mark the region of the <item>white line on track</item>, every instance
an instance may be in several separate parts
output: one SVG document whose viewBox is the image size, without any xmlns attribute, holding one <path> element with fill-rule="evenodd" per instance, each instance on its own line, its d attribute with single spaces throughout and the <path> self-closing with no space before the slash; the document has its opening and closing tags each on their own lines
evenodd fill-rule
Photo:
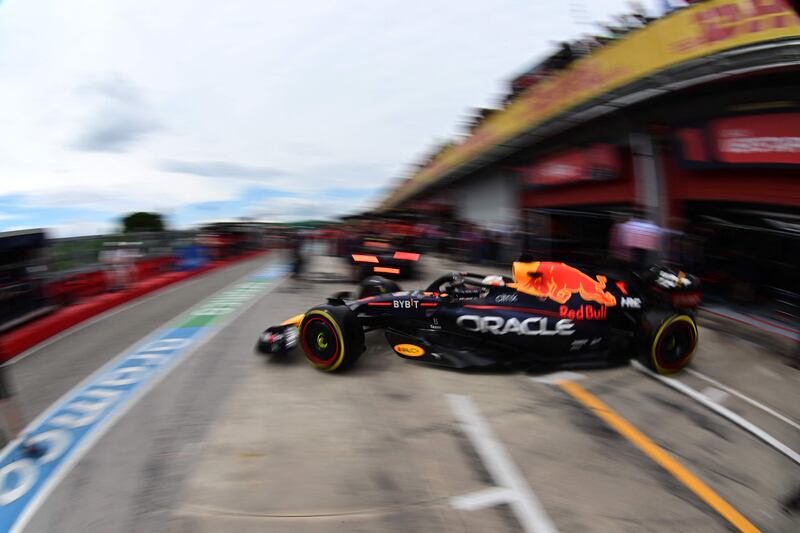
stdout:
<svg viewBox="0 0 800 533">
<path fill-rule="evenodd" d="M 675 379 L 659 375 L 646 368 L 639 361 L 632 360 L 631 365 L 638 370 L 682 393 L 739 426 L 789 458 L 800 466 L 800 454 L 787 446 L 768 433 L 741 416 L 712 400 L 694 389 Z"/>
<path fill-rule="evenodd" d="M 450 498 L 450 502 L 455 508 L 463 510 L 476 510 L 507 503 L 515 498 L 514 491 L 504 487 L 492 487 L 490 488 L 477 491 L 467 494 Z"/>
<path fill-rule="evenodd" d="M 551 385 L 557 385 L 559 382 L 567 380 L 572 381 L 576 381 L 585 378 L 585 375 L 578 373 L 567 371 L 561 371 L 533 377 L 530 379 L 535 382 Z"/>
<path fill-rule="evenodd" d="M 32 518 L 53 491 L 102 436 L 111 428 L 145 396 L 176 368 L 240 316 L 280 285 L 285 276 L 278 276 L 262 292 L 214 323 L 214 330 L 199 338 L 197 342 L 186 349 L 176 361 L 139 388 L 123 405 L 83 440 L 61 467 L 49 479 L 27 506 L 11 529 L 11 533 L 21 533 Z M 44 411 L 23 430 L 24 435 L 39 424 L 59 408 L 78 391 L 130 354 L 137 346 L 145 344 L 147 340 L 155 337 L 166 327 L 171 326 L 172 320 L 166 326 L 162 325 L 120 353 L 87 377 Z M 235 281 L 223 287 L 188 310 L 177 315 L 174 320 L 181 318 L 193 308 L 200 306 L 239 283 L 243 282 L 264 269 L 262 264 Z M 0 457 L 10 452 L 16 439 L 0 452 Z M 272 259 L 272 265 L 277 263 Z"/>
<path fill-rule="evenodd" d="M 726 399 L 730 397 L 728 393 L 722 390 L 712 386 L 708 386 L 701 390 L 700 393 L 712 400 L 718 403 L 722 404 Z"/>
<path fill-rule="evenodd" d="M 505 449 L 483 417 L 479 413 L 476 406 L 468 396 L 449 394 L 447 398 L 456 417 L 492 477 L 500 486 L 482 490 L 450 499 L 451 504 L 458 509 L 472 510 L 507 502 L 526 533 L 556 533 L 557 529 Z"/>
<path fill-rule="evenodd" d="M 767 406 L 724 384 L 713 378 L 693 369 L 689 368 L 684 371 L 692 375 L 697 377 L 713 385 L 717 388 L 739 398 L 749 404 L 765 412 L 800 431 L 800 425 L 789 417 Z"/>
</svg>

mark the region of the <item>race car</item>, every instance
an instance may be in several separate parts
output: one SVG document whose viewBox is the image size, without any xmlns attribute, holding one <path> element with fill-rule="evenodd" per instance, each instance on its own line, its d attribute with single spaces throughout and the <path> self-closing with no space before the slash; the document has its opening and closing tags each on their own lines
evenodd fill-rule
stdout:
<svg viewBox="0 0 800 533">
<path fill-rule="evenodd" d="M 394 353 L 406 359 L 458 369 L 508 367 L 537 371 L 602 367 L 624 363 L 634 357 L 662 375 L 677 372 L 689 363 L 699 342 L 694 312 L 701 298 L 696 277 L 657 266 L 624 280 L 589 274 L 568 264 L 552 262 L 522 261 L 513 263 L 512 277 L 456 272 L 441 276 L 423 290 L 403 291 L 391 280 L 374 276 L 363 281 L 358 298 L 344 292 L 313 308 L 261 333 L 256 350 L 268 354 L 286 353 L 299 343 L 309 362 L 322 371 L 333 372 L 351 368 L 365 350 L 365 332 L 381 328 Z"/>
<path fill-rule="evenodd" d="M 421 253 L 412 249 L 413 247 L 382 238 L 372 237 L 362 240 L 356 251 L 350 255 L 356 280 L 359 281 L 371 276 L 376 275 L 401 279 L 407 279 L 415 277 Z"/>
</svg>

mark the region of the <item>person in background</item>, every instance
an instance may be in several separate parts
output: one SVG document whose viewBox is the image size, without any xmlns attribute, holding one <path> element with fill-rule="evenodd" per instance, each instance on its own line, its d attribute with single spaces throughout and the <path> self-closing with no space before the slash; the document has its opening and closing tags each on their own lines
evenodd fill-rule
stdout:
<svg viewBox="0 0 800 533">
<path fill-rule="evenodd" d="M 109 247 L 101 251 L 99 255 L 99 260 L 104 266 L 105 271 L 109 284 L 110 290 L 125 290 L 133 281 L 134 267 L 138 254 L 131 244 L 123 243 L 109 243 Z"/>
<path fill-rule="evenodd" d="M 631 262 L 631 256 L 630 251 L 625 244 L 625 240 L 623 236 L 625 224 L 630 218 L 618 213 L 613 213 L 613 222 L 609 232 L 609 253 L 615 268 L 625 268 L 629 266 Z"/>
<path fill-rule="evenodd" d="M 484 237 L 481 228 L 468 224 L 465 236 L 468 252 L 468 261 L 471 263 L 476 264 L 480 263 L 482 258 Z"/>
<path fill-rule="evenodd" d="M 289 237 L 288 242 L 288 250 L 289 250 L 292 267 L 292 279 L 299 279 L 302 273 L 304 262 L 302 247 L 303 249 L 303 237 L 300 231 L 298 230 Z"/>
<path fill-rule="evenodd" d="M 663 247 L 662 242 L 664 235 L 663 230 L 656 224 L 652 221 L 639 214 L 637 217 L 628 221 L 624 225 L 624 237 L 626 246 L 631 250 L 634 267 L 645 268 L 659 261 Z"/>
<path fill-rule="evenodd" d="M 622 223 L 616 222 L 611 229 L 609 239 L 609 247 L 614 257 L 630 268 L 639 269 L 645 269 L 660 260 L 663 248 L 664 231 L 657 224 L 638 214 Z"/>
<path fill-rule="evenodd" d="M 2 417 L 4 440 L 1 445 L 4 446 L 16 438 L 22 438 L 21 446 L 24 453 L 29 456 L 36 457 L 43 455 L 43 449 L 38 445 L 28 443 L 22 434 L 24 427 L 24 423 L 20 408 L 16 401 L 10 378 L 8 365 L 0 365 L 0 413 Z"/>
<path fill-rule="evenodd" d="M 669 228 L 664 228 L 662 233 L 663 257 L 667 263 L 673 267 L 681 269 L 685 269 L 689 261 L 688 257 L 689 251 L 689 241 L 688 236 L 684 229 L 686 224 L 684 220 L 678 217 L 671 217 Z"/>
</svg>

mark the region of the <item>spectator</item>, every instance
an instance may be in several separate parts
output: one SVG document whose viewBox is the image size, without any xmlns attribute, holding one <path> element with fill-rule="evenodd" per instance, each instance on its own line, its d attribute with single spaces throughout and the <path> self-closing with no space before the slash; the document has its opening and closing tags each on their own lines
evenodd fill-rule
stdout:
<svg viewBox="0 0 800 533">
<path fill-rule="evenodd" d="M 645 26 L 657 19 L 657 17 L 650 16 L 644 6 L 639 0 L 634 0 L 629 3 L 629 8 L 631 11 L 631 16 L 638 22 L 640 26 Z"/>
<path fill-rule="evenodd" d="M 609 252 L 612 259 L 618 267 L 626 267 L 630 265 L 631 259 L 630 251 L 625 244 L 623 236 L 624 228 L 624 224 L 628 221 L 630 217 L 626 217 L 616 212 L 613 216 L 613 222 L 609 234 Z"/>
<path fill-rule="evenodd" d="M 659 260 L 662 247 L 663 230 L 653 222 L 643 217 L 637 217 L 624 223 L 622 227 L 623 232 L 622 236 L 624 244 L 630 251 L 632 258 L 633 266 L 637 266 L 640 268 L 645 268 Z"/>
<path fill-rule="evenodd" d="M 0 365 L 0 411 L 3 421 L 3 429 L 5 440 L 4 445 L 18 437 L 23 438 L 22 446 L 23 452 L 27 455 L 37 457 L 42 455 L 43 451 L 38 445 L 27 443 L 23 437 L 22 432 L 24 428 L 23 418 L 19 407 L 14 397 L 14 392 L 11 386 L 8 365 Z"/>
<path fill-rule="evenodd" d="M 101 251 L 99 255 L 99 260 L 103 264 L 110 290 L 123 290 L 127 288 L 133 280 L 134 268 L 138 253 L 126 243 L 106 243 L 107 248 Z"/>
<path fill-rule="evenodd" d="M 662 240 L 664 236 L 663 230 L 653 222 L 642 217 L 633 217 L 623 222 L 618 221 L 612 226 L 609 237 L 609 248 L 613 257 L 623 264 L 631 268 L 646 268 L 659 260 L 663 246 Z"/>
<path fill-rule="evenodd" d="M 288 247 L 290 255 L 292 267 L 292 279 L 299 279 L 302 273 L 304 265 L 303 249 L 303 237 L 300 231 L 298 231 L 288 239 Z"/>
</svg>

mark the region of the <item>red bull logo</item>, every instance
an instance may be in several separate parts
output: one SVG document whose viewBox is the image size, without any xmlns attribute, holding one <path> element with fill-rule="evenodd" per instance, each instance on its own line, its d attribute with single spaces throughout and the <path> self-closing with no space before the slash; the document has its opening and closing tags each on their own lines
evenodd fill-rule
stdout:
<svg viewBox="0 0 800 533">
<path fill-rule="evenodd" d="M 565 305 L 561 305 L 559 308 L 559 315 L 570 320 L 605 320 L 607 317 L 607 306 L 602 306 L 598 307 L 590 305 L 581 305 L 576 309 L 572 309 Z"/>
<path fill-rule="evenodd" d="M 529 263 L 515 262 L 513 266 L 513 276 L 520 292 L 544 298 L 548 298 L 561 304 L 565 304 L 571 298 L 573 294 L 577 294 L 585 301 L 595 302 L 605 306 L 616 306 L 616 297 L 609 292 L 605 291 L 607 280 L 605 276 L 599 275 L 595 279 L 577 269 L 563 263 L 551 262 L 533 262 Z"/>
</svg>

